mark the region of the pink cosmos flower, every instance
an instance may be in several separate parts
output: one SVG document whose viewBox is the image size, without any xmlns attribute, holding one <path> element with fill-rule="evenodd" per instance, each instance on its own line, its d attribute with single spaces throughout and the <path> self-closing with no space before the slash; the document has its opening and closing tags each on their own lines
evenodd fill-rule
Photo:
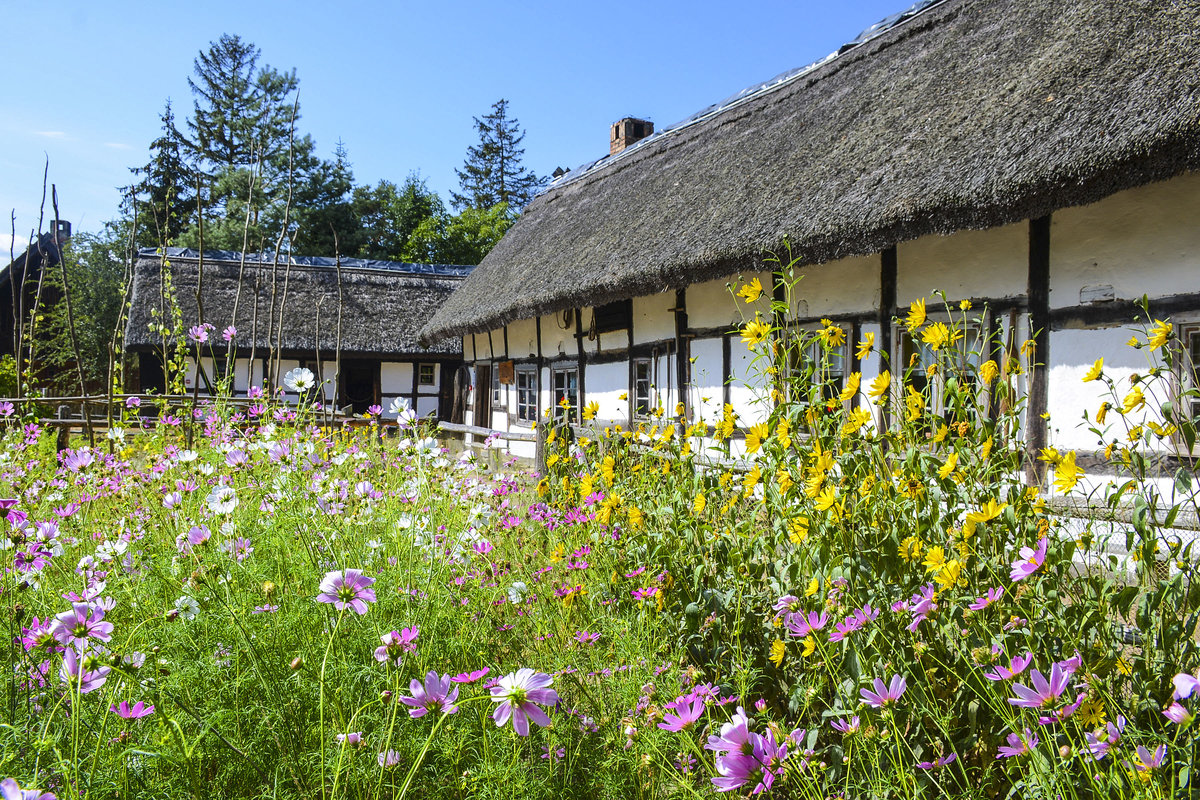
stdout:
<svg viewBox="0 0 1200 800">
<path fill-rule="evenodd" d="M 1022 656 L 1016 656 L 1011 659 L 1009 667 L 996 666 L 993 671 L 984 673 L 984 677 L 994 681 L 1001 681 L 1010 679 L 1022 673 L 1032 661 L 1032 654 L 1027 652 Z"/>
<path fill-rule="evenodd" d="M 359 569 L 333 570 L 325 575 L 319 587 L 320 591 L 316 598 L 318 602 L 333 604 L 340 611 L 349 608 L 359 615 L 364 615 L 368 609 L 367 603 L 376 601 L 375 592 L 369 588 L 376 580 L 365 576 Z"/>
<path fill-rule="evenodd" d="M 1176 724 L 1181 725 L 1191 721 L 1192 715 L 1187 709 L 1177 702 L 1172 702 L 1162 713 L 1167 719 Z"/>
<path fill-rule="evenodd" d="M 1114 744 L 1121 738 L 1127 721 L 1124 716 L 1118 715 L 1115 724 L 1111 721 L 1107 722 L 1105 726 L 1093 732 L 1089 731 L 1085 733 L 1088 752 L 1093 759 L 1097 761 L 1103 760 Z"/>
<path fill-rule="evenodd" d="M 56 800 L 56 795 L 50 792 L 41 792 L 36 789 L 22 789 L 13 778 L 5 778 L 0 783 L 0 797 L 3 800 Z"/>
<path fill-rule="evenodd" d="M 991 587 L 985 596 L 980 597 L 973 603 L 968 606 L 971 610 L 982 611 L 992 604 L 1000 600 L 1004 593 L 1003 587 Z"/>
<path fill-rule="evenodd" d="M 866 689 L 860 690 L 860 694 L 866 703 L 875 708 L 883 708 L 896 702 L 906 692 L 906 680 L 901 676 L 894 674 L 886 687 L 881 678 L 875 678 L 873 682 L 874 691 Z"/>
<path fill-rule="evenodd" d="M 349 732 L 345 733 L 337 734 L 335 738 L 338 743 L 354 747 L 360 746 L 363 742 L 363 737 L 361 732 Z"/>
<path fill-rule="evenodd" d="M 663 721 L 658 723 L 658 727 L 671 732 L 680 732 L 692 726 L 703 716 L 706 706 L 704 699 L 694 696 L 680 696 L 671 705 L 673 712 L 664 714 Z"/>
<path fill-rule="evenodd" d="M 957 760 L 957 754 L 952 753 L 934 760 L 933 762 L 927 761 L 919 762 L 916 766 L 921 769 L 928 771 L 945 766 Z"/>
<path fill-rule="evenodd" d="M 1196 676 L 1185 673 L 1179 673 L 1171 680 L 1175 688 L 1173 695 L 1174 699 L 1189 699 L 1200 685 L 1200 680 Z"/>
<path fill-rule="evenodd" d="M 1041 537 L 1037 550 L 1027 547 L 1022 547 L 1019 552 L 1020 558 L 1012 563 L 1010 577 L 1013 582 L 1017 582 L 1032 575 L 1041 567 L 1045 560 L 1048 537 Z"/>
<path fill-rule="evenodd" d="M 394 630 L 381 636 L 382 646 L 375 650 L 375 657 L 381 664 L 395 658 L 396 666 L 401 666 L 403 659 L 403 654 L 416 651 L 416 641 L 419 635 L 419 627 L 411 626 L 399 631 Z"/>
<path fill-rule="evenodd" d="M 64 645 L 86 646 L 88 639 L 94 639 L 105 642 L 110 641 L 113 629 L 113 624 L 104 621 L 104 611 L 99 607 L 76 601 L 72 606 L 72 610 L 58 614 L 51 629 L 55 638 Z"/>
<path fill-rule="evenodd" d="M 377 757 L 377 762 L 381 768 L 388 768 L 396 766 L 400 761 L 400 755 L 396 750 L 389 750 L 379 753 Z"/>
<path fill-rule="evenodd" d="M 1016 757 L 1027 753 L 1038 744 L 1038 736 L 1027 728 L 1024 731 L 1024 737 L 1016 733 L 1010 733 L 1006 738 L 1008 745 L 998 747 L 997 759 Z"/>
<path fill-rule="evenodd" d="M 231 324 L 222 331 L 222 339 L 227 343 L 233 340 L 237 333 L 237 329 Z"/>
<path fill-rule="evenodd" d="M 439 676 L 434 670 L 426 674 L 424 686 L 415 678 L 410 684 L 411 696 L 399 696 L 399 701 L 410 707 L 410 717 L 419 718 L 434 710 L 441 710 L 443 714 L 454 714 L 459 708 L 455 704 L 459 691 L 458 687 L 451 688 L 451 680 L 449 675 Z"/>
<path fill-rule="evenodd" d="M 849 735 L 857 732 L 860 728 L 860 718 L 856 715 L 847 720 L 839 718 L 830 723 L 832 728 L 841 732 L 845 735 Z"/>
<path fill-rule="evenodd" d="M 1166 744 L 1162 744 L 1152 753 L 1143 746 L 1139 744 L 1136 748 L 1136 757 L 1133 763 L 1126 762 L 1126 766 L 1130 766 L 1140 772 L 1147 772 L 1162 766 L 1166 755 Z"/>
<path fill-rule="evenodd" d="M 155 707 L 152 705 L 147 706 L 143 701 L 138 701 L 131 707 L 127 701 L 122 701 L 119 705 L 115 704 L 110 706 L 110 711 L 125 719 L 137 719 L 148 716 L 154 713 Z"/>
<path fill-rule="evenodd" d="M 527 668 L 522 668 L 499 679 L 497 686 L 491 688 L 491 699 L 499 704 L 493 715 L 497 727 L 503 726 L 511 717 L 514 730 L 521 736 L 528 736 L 530 719 L 542 727 L 551 723 L 545 712 L 533 704 L 550 705 L 558 703 L 560 698 L 551 687 L 553 680 L 550 675 Z"/>
<path fill-rule="evenodd" d="M 1049 679 L 1036 669 L 1031 672 L 1032 689 L 1022 684 L 1014 684 L 1013 691 L 1018 697 L 1008 698 L 1008 702 L 1014 706 L 1036 709 L 1043 708 L 1053 704 L 1066 690 L 1069 677 L 1069 673 L 1064 672 L 1061 666 L 1056 663 L 1052 667 Z"/>
<path fill-rule="evenodd" d="M 69 686 L 78 685 L 81 694 L 86 694 L 103 686 L 112 668 L 107 666 L 99 666 L 97 658 L 90 654 L 82 654 L 73 647 L 68 647 L 63 654 L 63 660 L 60 669 L 60 679 Z"/>
<path fill-rule="evenodd" d="M 490 672 L 490 668 L 485 668 L 469 672 L 459 673 L 451 678 L 452 682 L 459 683 L 473 683 L 479 680 L 485 676 Z"/>
<path fill-rule="evenodd" d="M 789 613 L 785 619 L 785 626 L 792 637 L 804 638 L 814 631 L 823 629 L 829 622 L 828 614 L 823 611 L 818 614 L 817 612 L 809 612 L 806 617 L 803 612 Z"/>
</svg>

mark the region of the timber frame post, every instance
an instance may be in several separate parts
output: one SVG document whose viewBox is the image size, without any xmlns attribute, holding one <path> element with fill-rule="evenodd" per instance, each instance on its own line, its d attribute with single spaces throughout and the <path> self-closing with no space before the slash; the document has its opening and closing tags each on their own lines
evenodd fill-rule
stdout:
<svg viewBox="0 0 1200 800">
<path fill-rule="evenodd" d="M 1025 411 L 1026 479 L 1031 486 L 1044 486 L 1047 475 L 1047 466 L 1038 459 L 1039 452 L 1047 446 L 1047 424 L 1044 418 L 1048 408 L 1048 376 L 1050 348 L 1050 215 L 1031 219 L 1029 228 L 1028 295 L 1030 336 L 1034 346 L 1028 360 L 1029 377 L 1027 402 Z"/>
</svg>

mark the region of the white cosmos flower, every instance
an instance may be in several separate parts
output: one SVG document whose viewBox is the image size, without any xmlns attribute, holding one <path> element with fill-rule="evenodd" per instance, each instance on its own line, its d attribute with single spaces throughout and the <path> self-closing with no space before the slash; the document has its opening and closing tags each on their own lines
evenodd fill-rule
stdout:
<svg viewBox="0 0 1200 800">
<path fill-rule="evenodd" d="M 176 461 L 182 463 L 190 462 L 196 460 L 198 453 L 194 450 L 186 449 L 177 453 L 176 457 Z"/>
<path fill-rule="evenodd" d="M 201 463 L 197 465 L 197 471 L 203 475 L 210 476 L 214 473 L 215 469 L 214 465 L 207 463 Z"/>
<path fill-rule="evenodd" d="M 193 597 L 185 595 L 177 599 L 174 604 L 175 608 L 178 613 L 179 617 L 185 621 L 189 621 L 194 619 L 198 616 L 200 609 L 198 602 Z"/>
<path fill-rule="evenodd" d="M 284 377 L 283 382 L 286 388 L 297 393 L 304 393 L 314 388 L 316 383 L 316 378 L 313 372 L 307 368 L 299 367 L 288 372 Z"/>
<path fill-rule="evenodd" d="M 125 429 L 118 427 L 114 427 L 109 430 L 107 437 L 108 439 L 115 442 L 123 442 L 126 435 Z"/>
<path fill-rule="evenodd" d="M 128 542 L 121 539 L 117 539 L 104 542 L 98 546 L 95 553 L 97 558 L 106 563 L 111 562 L 122 556 L 128 550 Z"/>
<path fill-rule="evenodd" d="M 218 514 L 227 514 L 232 512 L 236 508 L 238 501 L 235 490 L 230 487 L 226 486 L 218 486 L 211 491 L 206 499 L 206 503 L 211 511 Z"/>
</svg>

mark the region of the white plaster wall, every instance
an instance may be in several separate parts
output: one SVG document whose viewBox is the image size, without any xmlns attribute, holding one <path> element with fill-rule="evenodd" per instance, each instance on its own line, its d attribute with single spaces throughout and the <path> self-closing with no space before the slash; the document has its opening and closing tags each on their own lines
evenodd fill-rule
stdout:
<svg viewBox="0 0 1200 800">
<path fill-rule="evenodd" d="M 1061 449 L 1097 450 L 1105 447 L 1083 421 L 1084 410 L 1093 421 L 1100 404 L 1106 400 L 1118 406 L 1132 387 L 1130 379 L 1134 374 L 1146 375 L 1151 365 L 1145 351 L 1126 346 L 1132 332 L 1124 327 L 1090 330 L 1061 330 L 1052 332 L 1050 344 L 1051 363 L 1048 399 L 1052 444 Z M 1105 443 L 1115 438 L 1122 444 L 1127 444 L 1126 433 L 1129 427 L 1142 424 L 1148 419 L 1158 421 L 1160 417 L 1145 410 L 1130 413 L 1123 417 L 1114 409 L 1109 411 L 1106 421 L 1110 427 Z M 1082 379 L 1095 360 L 1102 356 L 1104 360 L 1104 373 L 1116 381 L 1116 399 L 1112 397 L 1103 381 L 1084 383 Z M 1155 384 L 1159 389 L 1159 396 L 1146 395 L 1147 402 L 1156 407 L 1169 398 L 1160 395 L 1164 384 Z M 1150 449 L 1172 453 L 1171 442 L 1160 442 L 1154 439 Z"/>
<path fill-rule="evenodd" d="M 951 303 L 969 297 L 1008 297 L 1024 293 L 1028 282 L 1028 222 L 1022 222 L 985 230 L 965 230 L 946 236 L 928 236 L 897 245 L 897 305 L 903 310 L 914 300 L 926 297 L 928 309 L 932 310 L 942 302 L 932 294 L 936 291 L 943 291 Z"/>
<path fill-rule="evenodd" d="M 537 335 L 536 322 L 530 319 L 516 321 L 508 325 L 508 334 L 509 356 L 513 358 L 532 358 L 537 356 Z"/>
<path fill-rule="evenodd" d="M 694 419 L 698 421 L 702 419 L 711 424 L 720 419 L 723 406 L 722 355 L 722 338 L 692 339 L 691 356 L 693 360 L 691 367 L 692 383 L 691 396 Z"/>
<path fill-rule="evenodd" d="M 433 384 L 421 385 L 418 384 L 417 391 L 419 395 L 437 394 L 440 386 L 441 372 L 442 364 L 434 362 L 434 380 Z M 416 368 L 410 365 L 410 370 Z"/>
<path fill-rule="evenodd" d="M 1074 306 L 1080 303 L 1080 290 L 1085 286 L 1112 285 L 1117 299 L 1134 299 L 1148 293 L 1151 297 L 1200 291 L 1200 226 L 1196 221 L 1196 210 L 1200 205 L 1200 174 L 1195 173 L 1117 193 L 1092 205 L 1055 211 L 1051 223 L 1051 306 L 1055 308 Z"/>
<path fill-rule="evenodd" d="M 548 315 L 542 317 L 542 338 L 543 355 L 548 358 L 552 358 L 557 355 L 563 355 L 571 357 L 577 356 L 578 349 L 575 337 L 575 323 L 573 319 L 566 329 L 562 325 L 562 314 Z"/>
<path fill-rule="evenodd" d="M 484 361 L 489 360 L 493 357 L 491 343 L 489 340 L 489 333 L 481 333 L 473 334 L 475 360 L 480 361 Z M 497 342 L 497 331 L 491 331 L 492 341 L 496 342 L 497 349 L 502 348 L 502 337 Z"/>
<path fill-rule="evenodd" d="M 771 298 L 771 274 L 767 272 L 747 273 L 739 281 L 738 277 L 709 281 L 689 286 L 686 293 L 689 326 L 693 328 L 727 328 L 731 330 L 742 325 L 742 319 L 752 319 L 756 311 L 765 316 L 769 315 Z M 754 304 L 746 304 L 743 299 L 731 294 L 730 285 L 735 293 L 741 286 L 758 276 L 764 291 Z"/>
<path fill-rule="evenodd" d="M 586 403 L 599 403 L 596 419 L 600 421 L 617 421 L 623 424 L 627 423 L 630 404 L 628 400 L 629 384 L 629 369 L 627 360 L 613 363 L 587 365 L 585 379 Z M 621 399 L 621 395 L 625 395 L 626 399 Z"/>
<path fill-rule="evenodd" d="M 413 373 L 413 364 L 405 362 L 386 362 L 381 365 L 381 394 L 402 394 L 406 395 L 411 393 Z"/>
<path fill-rule="evenodd" d="M 415 409 L 418 416 L 423 417 L 427 416 L 431 414 L 436 415 L 439 405 L 437 396 L 430 397 L 418 396 Z"/>
<path fill-rule="evenodd" d="M 751 352 L 739 338 L 732 342 L 731 355 L 731 404 L 738 417 L 738 426 L 743 428 L 764 421 L 769 417 L 771 409 L 768 400 L 769 388 L 765 388 L 763 371 L 769 364 L 765 357 L 754 362 L 755 353 Z"/>
<path fill-rule="evenodd" d="M 878 308 L 880 297 L 880 256 L 875 254 L 870 256 L 849 258 L 805 268 L 790 291 L 791 308 L 796 316 L 814 318 L 867 311 Z M 764 282 L 765 293 L 769 293 L 769 284 Z"/>
<path fill-rule="evenodd" d="M 675 293 L 671 291 L 648 296 L 633 298 L 633 343 L 638 344 L 666 339 L 673 339 L 675 335 L 675 322 L 674 313 L 668 310 L 674 306 Z"/>
<path fill-rule="evenodd" d="M 333 402 L 335 398 L 337 382 L 336 381 L 336 361 L 321 361 L 321 368 L 317 375 L 318 381 L 322 381 L 322 394 L 326 402 Z M 316 372 L 316 368 L 310 367 Z"/>
</svg>

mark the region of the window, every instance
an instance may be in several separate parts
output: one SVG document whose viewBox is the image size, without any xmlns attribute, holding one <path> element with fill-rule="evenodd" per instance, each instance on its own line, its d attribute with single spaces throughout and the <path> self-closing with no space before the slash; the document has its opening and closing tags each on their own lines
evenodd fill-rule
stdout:
<svg viewBox="0 0 1200 800">
<path fill-rule="evenodd" d="M 431 386 L 435 385 L 436 377 L 436 364 L 418 364 L 418 385 L 423 386 Z"/>
<path fill-rule="evenodd" d="M 788 355 L 790 376 L 792 380 L 793 401 L 807 402 L 809 385 L 821 385 L 821 400 L 835 400 L 845 388 L 846 357 L 844 344 L 827 350 L 820 339 L 813 336 L 810 330 L 802 334 L 805 338 L 795 340 Z"/>
<path fill-rule="evenodd" d="M 1179 382 L 1181 395 L 1180 412 L 1191 419 L 1200 422 L 1197 418 L 1200 417 L 1200 326 L 1180 326 L 1179 336 L 1182 347 L 1182 357 L 1179 362 Z"/>
<path fill-rule="evenodd" d="M 578 418 L 578 369 L 573 368 L 556 369 L 552 371 L 553 403 L 553 413 L 556 420 L 564 417 L 564 405 L 569 406 L 569 422 L 576 422 Z"/>
<path fill-rule="evenodd" d="M 537 420 L 537 371 L 532 368 L 520 368 L 516 371 L 517 415 L 517 420 L 524 423 L 534 424 Z"/>
<path fill-rule="evenodd" d="M 607 333 L 627 329 L 632 326 L 632 299 L 626 299 L 598 306 L 593 309 L 593 327 L 596 333 Z"/>
<path fill-rule="evenodd" d="M 979 411 L 987 412 L 988 398 L 977 395 L 979 387 L 978 371 L 986 344 L 977 325 L 956 323 L 962 338 L 942 350 L 941 358 L 930 345 L 914 336 L 901 327 L 897 328 L 897 346 L 899 358 L 896 363 L 895 371 L 903 374 L 904 393 L 909 386 L 927 396 L 934 414 L 944 417 L 946 422 L 975 421 Z M 947 407 L 947 378 L 955 378 L 963 391 L 960 395 L 962 405 L 957 408 Z M 929 366 L 940 362 L 941 367 L 932 377 L 928 371 Z"/>
<path fill-rule="evenodd" d="M 503 387 L 500 381 L 500 377 L 499 364 L 493 364 L 491 372 L 491 402 L 493 407 L 503 408 L 505 406 L 503 394 Z"/>
<path fill-rule="evenodd" d="M 651 359 L 634 359 L 633 367 L 632 417 L 646 417 L 653 407 Z"/>
</svg>

